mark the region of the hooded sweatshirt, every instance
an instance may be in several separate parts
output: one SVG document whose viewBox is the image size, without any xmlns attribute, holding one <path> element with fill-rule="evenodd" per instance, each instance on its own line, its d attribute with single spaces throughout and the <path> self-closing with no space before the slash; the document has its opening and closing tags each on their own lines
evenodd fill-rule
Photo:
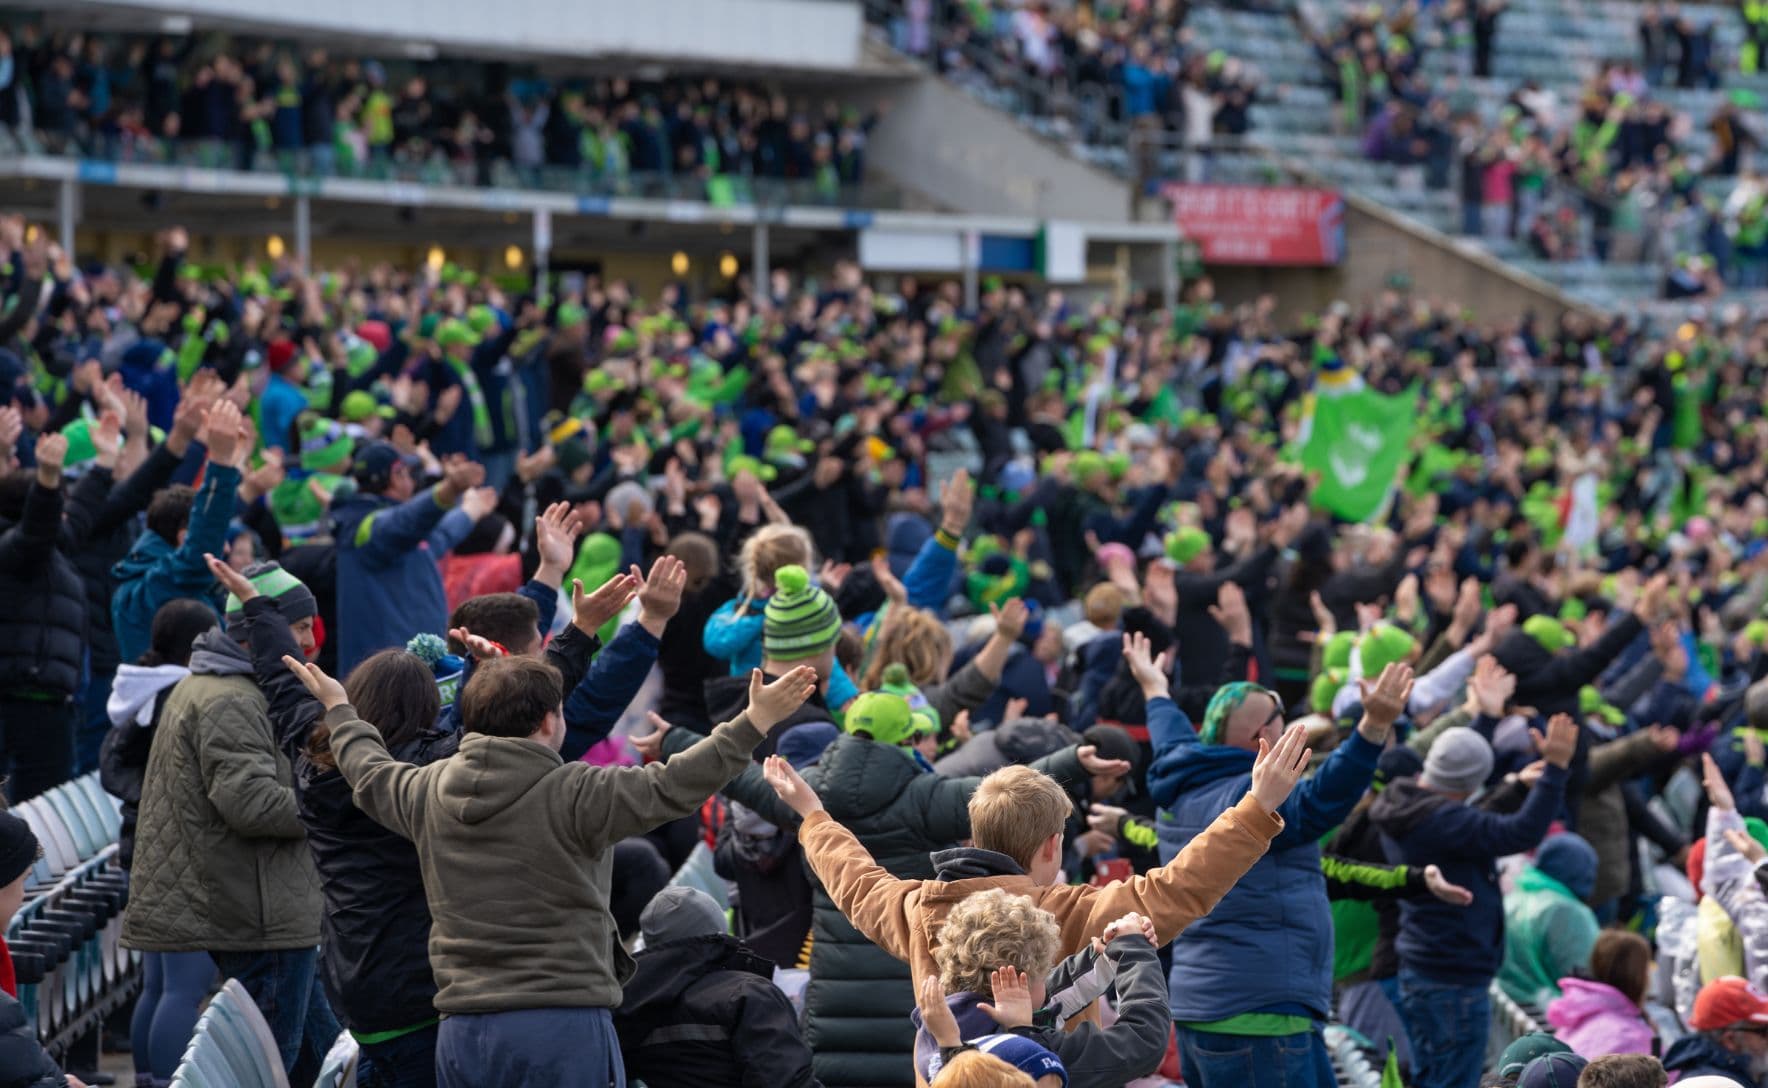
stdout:
<svg viewBox="0 0 1768 1088">
<path fill-rule="evenodd" d="M 1593 1059 L 1610 1054 L 1653 1054 L 1657 1043 L 1655 1033 L 1637 1005 L 1613 986 L 1589 980 L 1567 977 L 1558 982 L 1562 995 L 1547 1006 L 1546 1015 L 1558 1038 L 1583 1057 Z"/>
<path fill-rule="evenodd" d="M 100 758 L 101 785 L 120 801 L 119 861 L 126 868 L 132 866 L 135 830 L 143 781 L 159 711 L 165 693 L 191 672 L 187 667 L 175 665 L 143 666 L 124 664 L 119 666 L 106 707 L 112 726 L 101 747 Z"/>
<path fill-rule="evenodd" d="M 619 841 L 695 811 L 711 794 L 748 766 L 761 735 L 743 714 L 668 762 L 641 767 L 604 767 L 562 761 L 557 751 L 533 739 L 467 734 L 454 757 L 422 768 L 399 762 L 388 753 L 377 730 L 344 704 L 327 712 L 334 757 L 362 811 L 415 843 L 432 916 L 431 963 L 438 989 L 434 1007 L 443 1015 L 557 1007 L 617 1008 L 635 965 L 621 944 L 608 906 L 612 848 Z"/>
</svg>

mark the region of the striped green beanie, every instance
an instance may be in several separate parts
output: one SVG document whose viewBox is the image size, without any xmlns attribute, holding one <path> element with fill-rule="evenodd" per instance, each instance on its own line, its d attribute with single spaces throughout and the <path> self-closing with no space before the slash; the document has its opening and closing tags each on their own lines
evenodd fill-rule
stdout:
<svg viewBox="0 0 1768 1088">
<path fill-rule="evenodd" d="M 777 592 L 767 603 L 764 614 L 763 645 L 765 658 L 774 661 L 797 661 L 817 656 L 832 646 L 840 635 L 841 618 L 832 598 L 822 589 L 810 585 L 808 572 L 800 565 L 788 565 L 775 572 L 774 579 Z"/>
<path fill-rule="evenodd" d="M 242 573 L 261 595 L 274 599 L 280 612 L 291 624 L 317 615 L 317 600 L 305 584 L 274 561 L 265 561 L 248 566 Z M 227 634 L 238 641 L 247 637 L 243 602 L 230 592 L 225 603 L 225 613 Z"/>
<path fill-rule="evenodd" d="M 1203 726 L 1199 733 L 1199 739 L 1204 744 L 1220 744 L 1229 718 L 1244 702 L 1246 698 L 1255 693 L 1263 693 L 1265 689 L 1256 683 L 1237 681 L 1222 686 L 1211 699 L 1206 709 Z"/>
</svg>

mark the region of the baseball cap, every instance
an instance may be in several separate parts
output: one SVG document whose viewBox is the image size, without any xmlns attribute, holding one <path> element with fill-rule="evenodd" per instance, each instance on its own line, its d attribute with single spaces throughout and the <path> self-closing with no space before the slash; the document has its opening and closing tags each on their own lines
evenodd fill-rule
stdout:
<svg viewBox="0 0 1768 1088">
<path fill-rule="evenodd" d="M 1742 1023 L 1768 1024 L 1768 998 L 1741 976 L 1724 976 L 1704 986 L 1697 995 L 1688 1026 L 1698 1031 L 1714 1031 Z"/>
<path fill-rule="evenodd" d="M 392 443 L 378 441 L 370 443 L 357 453 L 351 467 L 351 475 L 363 486 L 372 490 L 371 483 L 378 482 L 384 485 L 396 465 L 402 462 L 415 471 L 421 467 L 421 459 L 403 454 Z"/>
<path fill-rule="evenodd" d="M 1033 1040 L 1020 1035 L 1003 1034 L 980 1037 L 973 1044 L 977 1050 L 1000 1059 L 1036 1080 L 1052 1073 L 1059 1077 L 1063 1088 L 1067 1088 L 1069 1081 L 1068 1074 L 1061 1060 L 1055 1053 Z"/>
</svg>

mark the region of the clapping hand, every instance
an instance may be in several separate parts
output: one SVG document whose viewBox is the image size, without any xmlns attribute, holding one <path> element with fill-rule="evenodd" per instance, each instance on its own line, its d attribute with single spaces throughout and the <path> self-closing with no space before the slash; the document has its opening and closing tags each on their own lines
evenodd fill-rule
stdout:
<svg viewBox="0 0 1768 1088">
<path fill-rule="evenodd" d="M 1366 678 L 1358 680 L 1364 711 L 1359 731 L 1367 739 L 1379 744 L 1384 742 L 1393 724 L 1406 709 L 1413 682 L 1413 671 L 1409 665 L 1397 662 L 1388 664 L 1373 684 Z"/>
<path fill-rule="evenodd" d="M 1012 965 L 998 967 L 993 973 L 990 981 L 994 999 L 993 1004 L 978 1002 L 977 1008 L 994 1019 L 999 1026 L 1005 1029 L 1031 1026 L 1034 1014 L 1028 976 Z"/>
<path fill-rule="evenodd" d="M 315 663 L 301 661 L 289 655 L 283 655 L 282 661 L 299 679 L 313 697 L 328 711 L 349 702 L 343 685 L 328 675 Z"/>
<path fill-rule="evenodd" d="M 539 563 L 534 576 L 536 580 L 556 589 L 560 584 L 575 555 L 575 543 L 581 528 L 570 503 L 561 502 L 550 505 L 535 521 L 535 548 Z"/>
<path fill-rule="evenodd" d="M 591 593 L 586 593 L 580 580 L 574 579 L 572 585 L 573 625 L 584 634 L 594 636 L 599 629 L 622 610 L 638 592 L 641 580 L 628 573 L 618 573 Z"/>
<path fill-rule="evenodd" d="M 679 609 L 686 580 L 686 567 L 682 560 L 672 555 L 662 555 L 654 563 L 647 580 L 635 564 L 630 571 L 638 586 L 637 594 L 640 606 L 637 622 L 656 637 L 661 637 L 663 629 Z"/>
<path fill-rule="evenodd" d="M 1487 655 L 1479 658 L 1468 684 L 1469 695 L 1477 713 L 1493 718 L 1502 718 L 1515 689 L 1516 677 L 1501 666 L 1494 657 Z"/>
<path fill-rule="evenodd" d="M 763 766 L 764 777 L 779 798 L 802 819 L 824 808 L 820 799 L 787 760 L 777 754 L 768 757 Z"/>
</svg>

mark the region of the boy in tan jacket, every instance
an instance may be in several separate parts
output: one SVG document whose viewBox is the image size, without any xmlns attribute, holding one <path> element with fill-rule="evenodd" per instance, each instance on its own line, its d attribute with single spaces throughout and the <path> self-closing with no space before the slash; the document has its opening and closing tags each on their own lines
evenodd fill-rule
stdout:
<svg viewBox="0 0 1768 1088">
<path fill-rule="evenodd" d="M 827 815 L 818 796 L 783 759 L 769 758 L 765 777 L 784 803 L 801 816 L 799 839 L 810 865 L 839 909 L 868 939 L 910 966 L 917 992 L 924 979 L 939 974 L 934 954 L 941 928 L 952 908 L 974 893 L 996 888 L 1027 897 L 1058 920 L 1063 956 L 1081 950 L 1112 921 L 1133 911 L 1153 920 L 1157 946 L 1169 942 L 1212 907 L 1260 857 L 1284 825 L 1276 813 L 1308 765 L 1305 729 L 1297 725 L 1258 755 L 1250 792 L 1164 867 L 1106 887 L 1059 884 L 1064 824 L 1072 804 L 1056 781 L 1029 767 L 1010 766 L 986 777 L 968 805 L 974 846 L 938 852 L 933 857 L 939 879 L 906 881 L 888 874 L 847 829 Z"/>
</svg>

